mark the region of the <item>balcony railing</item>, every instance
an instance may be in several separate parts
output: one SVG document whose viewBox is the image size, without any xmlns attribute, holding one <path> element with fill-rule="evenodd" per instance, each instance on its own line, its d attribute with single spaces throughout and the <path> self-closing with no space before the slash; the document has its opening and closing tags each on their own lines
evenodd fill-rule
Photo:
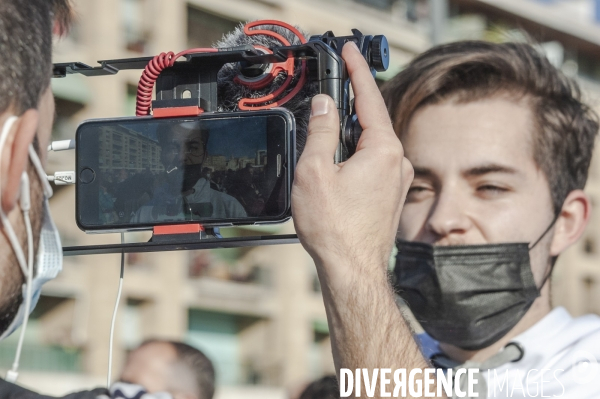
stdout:
<svg viewBox="0 0 600 399">
<path fill-rule="evenodd" d="M 34 371 L 69 372 L 82 372 L 82 354 L 80 349 L 72 349 L 56 346 L 33 345 L 25 343 L 23 347 L 20 362 L 20 369 Z M 9 369 L 12 365 L 16 349 L 16 343 L 9 343 L 5 342 L 0 345 L 0 369 Z"/>
</svg>

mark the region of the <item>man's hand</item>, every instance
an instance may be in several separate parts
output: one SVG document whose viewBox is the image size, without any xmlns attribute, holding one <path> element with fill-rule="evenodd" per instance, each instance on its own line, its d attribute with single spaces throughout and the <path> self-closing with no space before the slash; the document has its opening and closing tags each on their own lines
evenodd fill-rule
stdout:
<svg viewBox="0 0 600 399">
<path fill-rule="evenodd" d="M 339 123 L 338 114 L 332 99 L 323 95 L 316 96 L 312 103 L 312 112 L 306 146 L 297 166 L 292 193 L 293 218 L 300 241 L 315 261 L 322 289 L 329 327 L 334 360 L 338 376 L 341 368 L 354 369 L 424 369 L 428 366 L 413 338 L 411 330 L 396 305 L 393 292 L 387 279 L 387 267 L 405 197 L 413 177 L 413 167 L 403 155 L 403 149 L 393 130 L 385 105 L 365 60 L 353 44 L 346 44 L 342 54 L 348 69 L 355 95 L 356 111 L 363 130 L 356 152 L 347 162 L 335 165 L 333 159 L 339 138 Z M 377 384 L 375 397 L 380 397 L 379 389 L 381 385 Z M 366 390 L 362 389 L 362 397 L 366 397 Z"/>
<path fill-rule="evenodd" d="M 393 130 L 384 102 L 367 64 L 355 45 L 349 42 L 343 49 L 342 55 L 346 63 L 355 95 L 355 106 L 359 121 L 363 129 L 355 154 L 347 161 L 341 164 L 333 164 L 333 158 L 339 141 L 340 127 L 338 112 L 332 99 L 325 95 L 316 95 L 312 101 L 312 110 L 306 145 L 297 165 L 292 192 L 293 219 L 300 241 L 317 263 L 333 262 L 337 269 L 348 267 L 349 263 L 372 264 L 385 268 L 391 252 L 403 204 L 413 176 L 411 163 L 403 155 L 403 149 Z M 344 275 L 346 270 L 327 270 L 337 275 Z"/>
</svg>

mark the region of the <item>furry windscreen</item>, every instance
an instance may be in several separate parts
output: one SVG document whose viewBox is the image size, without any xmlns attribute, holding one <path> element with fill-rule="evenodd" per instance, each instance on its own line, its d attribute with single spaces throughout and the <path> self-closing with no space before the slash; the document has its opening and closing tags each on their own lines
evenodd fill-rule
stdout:
<svg viewBox="0 0 600 399">
<path fill-rule="evenodd" d="M 255 98 L 262 97 L 276 90 L 286 79 L 286 73 L 280 73 L 269 86 L 260 90 L 252 90 L 233 81 L 239 72 L 237 64 L 225 64 L 218 74 L 218 92 L 219 102 L 218 107 L 219 111 L 237 111 L 239 101 L 243 98 Z M 296 141 L 297 157 L 302 153 L 306 140 L 311 101 L 312 97 L 319 93 L 317 83 L 307 80 L 300 92 L 282 106 L 295 114 L 297 137 Z M 271 37 L 264 35 L 247 36 L 243 30 L 244 24 L 240 24 L 234 31 L 224 35 L 222 39 L 214 44 L 213 47 L 232 47 L 246 45 L 260 45 L 270 48 L 284 45 L 277 40 Z M 260 28 L 272 30 L 287 39 L 291 45 L 300 45 L 300 41 L 293 33 L 286 29 L 278 26 L 265 25 Z M 301 61 L 295 60 L 294 78 L 289 87 L 279 98 L 283 98 L 286 94 L 294 88 L 300 75 Z M 298 28 L 308 40 L 309 34 Z"/>
</svg>

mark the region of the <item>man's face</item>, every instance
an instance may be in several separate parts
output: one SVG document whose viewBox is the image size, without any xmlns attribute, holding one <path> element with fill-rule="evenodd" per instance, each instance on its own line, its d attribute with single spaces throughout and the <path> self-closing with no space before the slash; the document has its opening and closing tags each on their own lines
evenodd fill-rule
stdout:
<svg viewBox="0 0 600 399">
<path fill-rule="evenodd" d="M 169 392 L 174 399 L 198 399 L 199 395 L 197 391 L 195 376 L 187 367 L 182 365 L 177 359 L 177 353 L 175 349 L 171 344 L 164 342 L 152 342 L 139 347 L 130 353 L 121 376 L 120 381 L 142 386 L 148 393 L 165 392 Z"/>
<path fill-rule="evenodd" d="M 534 243 L 552 222 L 553 214 L 549 185 L 544 174 L 534 161 L 532 147 L 534 127 L 532 114 L 528 106 L 522 102 L 501 96 L 467 103 L 445 102 L 424 107 L 415 114 L 402 141 L 406 156 L 414 166 L 415 177 L 408 194 L 399 225 L 398 237 L 404 240 L 424 242 L 437 245 L 478 244 L 512 242 Z M 531 253 L 533 272 L 538 285 L 547 271 L 548 252 L 552 234 L 550 232 Z"/>
<path fill-rule="evenodd" d="M 175 126 L 172 131 L 172 136 L 168 146 L 165 150 L 166 152 L 164 160 L 168 165 L 183 166 L 202 165 L 205 157 L 205 145 L 202 138 L 202 134 L 200 130 L 196 129 L 193 130 Z"/>
<path fill-rule="evenodd" d="M 177 357 L 175 349 L 170 345 L 166 343 L 151 343 L 140 347 L 132 352 L 128 358 L 121 377 L 121 381 L 143 386 L 149 393 L 160 392 L 167 392 L 170 385 L 168 380 L 171 375 L 172 364 L 176 361 Z"/>
</svg>

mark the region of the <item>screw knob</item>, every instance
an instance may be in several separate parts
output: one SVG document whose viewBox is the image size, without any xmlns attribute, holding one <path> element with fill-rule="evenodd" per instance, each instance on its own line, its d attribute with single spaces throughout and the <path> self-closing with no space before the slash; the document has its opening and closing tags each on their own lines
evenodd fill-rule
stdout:
<svg viewBox="0 0 600 399">
<path fill-rule="evenodd" d="M 371 66 L 378 72 L 382 72 L 387 70 L 389 66 L 389 47 L 387 39 L 384 35 L 378 35 L 374 36 L 371 42 L 371 57 L 370 55 Z"/>
</svg>

